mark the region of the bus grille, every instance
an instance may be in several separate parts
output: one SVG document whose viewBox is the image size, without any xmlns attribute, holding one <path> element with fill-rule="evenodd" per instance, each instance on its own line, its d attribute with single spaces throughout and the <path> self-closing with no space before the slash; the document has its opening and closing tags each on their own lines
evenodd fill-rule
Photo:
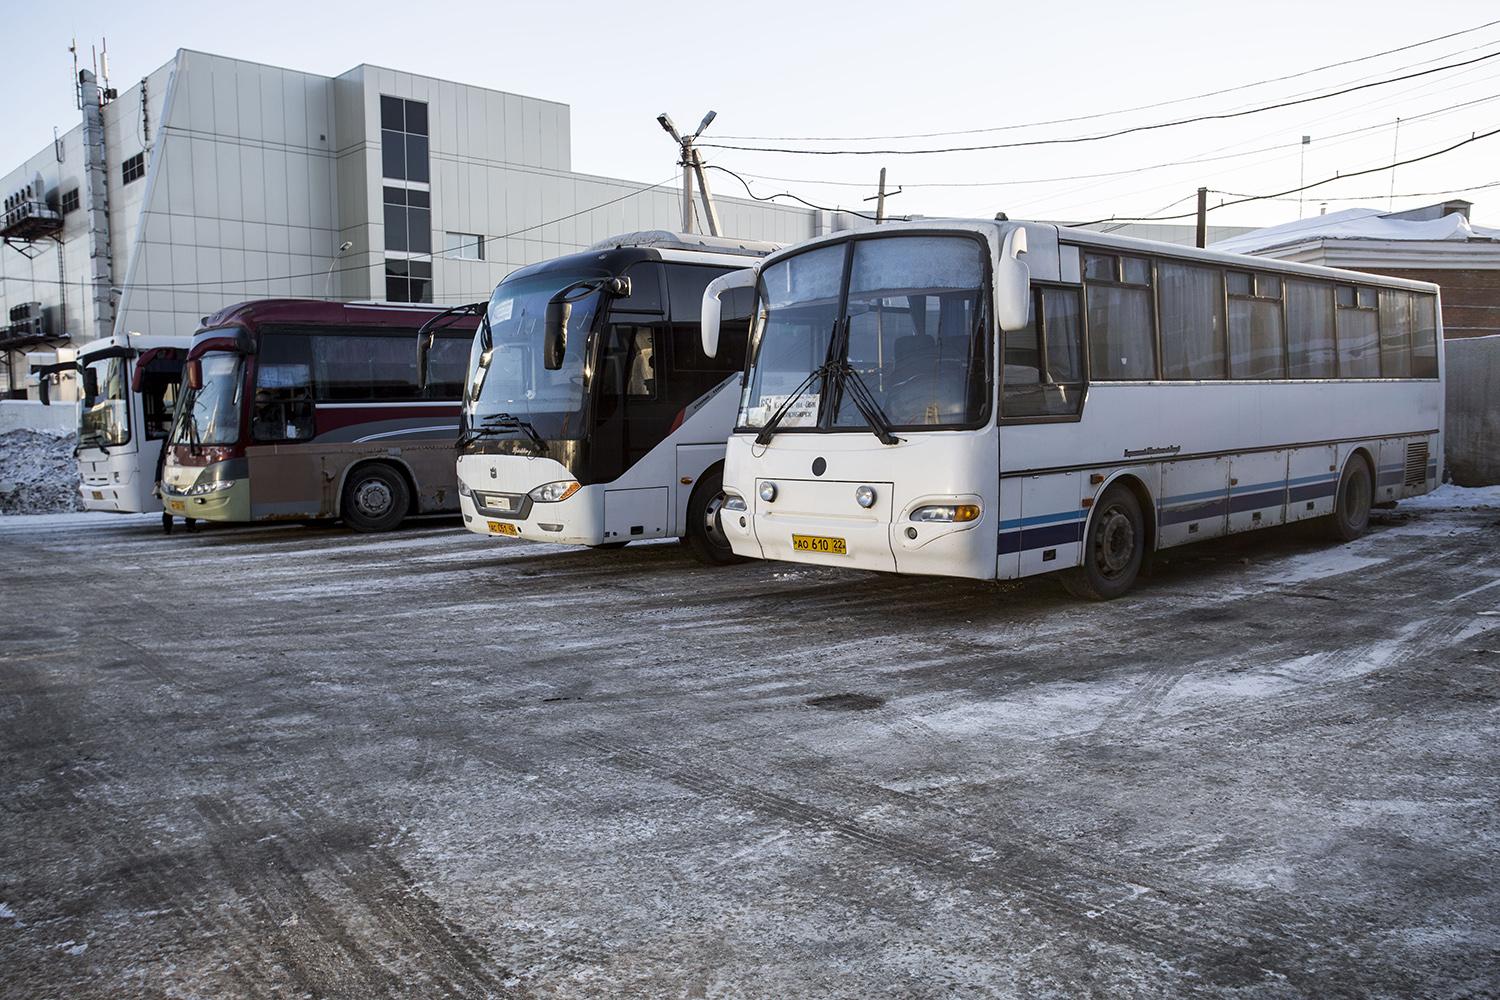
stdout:
<svg viewBox="0 0 1500 1000">
<path fill-rule="evenodd" d="M 1418 487 L 1424 485 L 1427 477 L 1428 455 L 1428 443 L 1424 441 L 1420 443 L 1409 443 L 1406 448 L 1404 480 L 1404 485 L 1408 487 Z"/>
</svg>

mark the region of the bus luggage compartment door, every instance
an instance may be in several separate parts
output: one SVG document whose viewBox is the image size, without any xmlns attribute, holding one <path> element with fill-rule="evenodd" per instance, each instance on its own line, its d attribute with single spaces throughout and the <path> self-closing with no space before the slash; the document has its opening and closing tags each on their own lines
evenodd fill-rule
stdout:
<svg viewBox="0 0 1500 1000">
<path fill-rule="evenodd" d="M 667 533 L 668 491 L 666 487 L 606 490 L 604 496 L 604 540 L 608 542 L 664 537 Z"/>
<path fill-rule="evenodd" d="M 1219 536 L 1225 534 L 1229 501 L 1229 462 L 1224 457 L 1165 463 L 1162 469 L 1161 506 L 1159 526 L 1159 547 L 1163 548 Z"/>
</svg>

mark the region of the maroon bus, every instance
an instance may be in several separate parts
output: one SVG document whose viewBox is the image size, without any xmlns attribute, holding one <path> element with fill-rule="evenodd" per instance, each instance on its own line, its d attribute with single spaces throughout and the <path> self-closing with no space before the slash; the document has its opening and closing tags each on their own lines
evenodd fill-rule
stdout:
<svg viewBox="0 0 1500 1000">
<path fill-rule="evenodd" d="M 165 511 L 184 518 L 239 522 L 338 518 L 356 531 L 388 531 L 410 515 L 458 510 L 454 444 L 459 430 L 460 405 L 477 318 L 454 316 L 438 331 L 429 355 L 427 384 L 418 386 L 414 344 L 417 330 L 443 311 L 434 307 L 276 299 L 240 303 L 205 318 L 193 339 L 184 370 L 187 388 L 177 408 L 160 479 Z"/>
</svg>

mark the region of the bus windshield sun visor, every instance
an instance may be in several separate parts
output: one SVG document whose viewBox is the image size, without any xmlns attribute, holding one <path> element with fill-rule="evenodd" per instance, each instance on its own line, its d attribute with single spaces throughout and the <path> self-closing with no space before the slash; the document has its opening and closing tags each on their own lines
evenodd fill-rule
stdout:
<svg viewBox="0 0 1500 1000">
<path fill-rule="evenodd" d="M 624 276 L 580 279 L 566 286 L 553 295 L 546 304 L 544 323 L 543 363 L 547 371 L 560 371 L 566 352 L 566 330 L 570 319 L 573 304 L 600 288 L 610 295 L 618 297 L 628 297 L 631 293 L 631 278 Z"/>
</svg>

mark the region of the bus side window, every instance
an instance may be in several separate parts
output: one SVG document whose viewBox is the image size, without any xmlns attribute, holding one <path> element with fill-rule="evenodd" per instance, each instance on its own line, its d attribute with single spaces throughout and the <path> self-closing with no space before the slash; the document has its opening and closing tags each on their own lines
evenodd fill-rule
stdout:
<svg viewBox="0 0 1500 1000">
<path fill-rule="evenodd" d="M 182 365 L 181 356 L 177 355 L 152 359 L 148 365 L 141 379 L 143 419 L 147 439 L 165 439 L 170 433 L 180 386 Z"/>
<path fill-rule="evenodd" d="M 256 382 L 252 420 L 252 436 L 259 441 L 297 441 L 310 439 L 314 433 L 313 398 L 311 372 L 311 350 L 309 339 L 301 334 L 263 336 L 260 351 L 256 358 Z"/>
<path fill-rule="evenodd" d="M 702 352 L 700 332 L 702 295 L 710 282 L 728 272 L 719 268 L 697 265 L 666 265 L 669 294 L 673 370 L 723 374 L 743 369 L 754 290 L 747 288 L 732 289 L 723 296 L 719 350 L 714 358 L 708 358 Z"/>
<path fill-rule="evenodd" d="M 1078 290 L 1062 288 L 1041 288 L 1034 292 L 1030 320 L 1026 329 L 1005 334 L 1002 364 L 1002 416 L 1008 418 L 1074 416 L 1080 412 L 1083 396 L 1083 338 Z"/>
</svg>

